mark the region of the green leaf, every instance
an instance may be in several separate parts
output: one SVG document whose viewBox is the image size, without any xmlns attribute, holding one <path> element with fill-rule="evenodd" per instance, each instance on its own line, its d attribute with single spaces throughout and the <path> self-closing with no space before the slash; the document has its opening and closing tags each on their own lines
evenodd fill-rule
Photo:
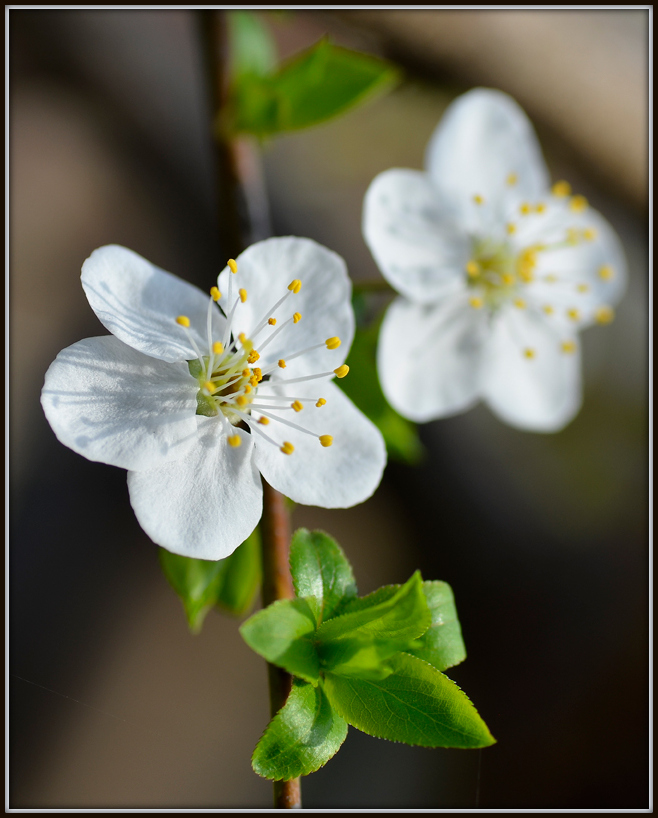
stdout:
<svg viewBox="0 0 658 818">
<path fill-rule="evenodd" d="M 276 49 L 273 39 L 265 25 L 263 25 L 256 15 L 247 11 L 231 11 L 227 14 L 229 30 L 230 52 L 230 73 L 232 81 L 239 82 L 246 76 L 265 76 L 275 69 L 277 58 Z"/>
<path fill-rule="evenodd" d="M 355 404 L 380 430 L 384 438 L 389 456 L 397 460 L 410 464 L 417 464 L 424 456 L 424 449 L 420 441 L 415 424 L 403 418 L 389 406 L 382 392 L 377 375 L 376 350 L 381 321 L 377 320 L 367 328 L 358 328 L 347 361 L 354 376 L 341 379 L 337 383 Z"/>
<path fill-rule="evenodd" d="M 255 614 L 240 627 L 240 631 L 247 644 L 269 662 L 278 665 L 290 673 L 316 685 L 319 678 L 319 660 L 314 642 L 315 627 L 315 615 L 305 599 L 278 600 Z"/>
<path fill-rule="evenodd" d="M 407 583 L 381 601 L 353 612 L 340 615 L 324 623 L 317 631 L 316 640 L 321 664 L 324 670 L 345 675 L 355 675 L 365 678 L 381 678 L 392 671 L 392 666 L 386 661 L 389 657 L 406 648 L 431 625 L 431 616 L 423 591 L 420 573 L 416 572 Z"/>
<path fill-rule="evenodd" d="M 268 725 L 253 754 L 252 765 L 256 773 L 266 778 L 276 780 L 288 780 L 314 772 L 324 765 L 338 750 L 346 738 L 348 726 L 344 719 L 333 710 L 321 686 L 315 687 L 296 680 L 286 703 Z"/>
<path fill-rule="evenodd" d="M 466 658 L 466 651 L 457 614 L 452 590 L 447 583 L 439 581 L 428 581 L 423 583 L 423 590 L 427 599 L 432 619 L 431 627 L 408 648 L 408 652 L 427 662 L 441 671 L 460 663 Z"/>
<path fill-rule="evenodd" d="M 332 705 L 349 724 L 371 735 L 408 744 L 430 747 L 447 747 L 474 748 L 488 746 L 496 742 L 487 727 L 468 698 L 454 682 L 427 663 L 406 653 L 400 653 L 391 660 L 395 671 L 383 680 L 370 680 L 327 674 L 324 681 L 325 691 Z"/>
<path fill-rule="evenodd" d="M 324 39 L 281 66 L 278 71 L 267 76 L 244 75 L 233 89 L 231 131 L 246 132 L 261 137 L 304 128 L 318 124 L 335 116 L 375 94 L 391 87 L 399 81 L 399 73 L 390 63 L 375 57 L 336 46 Z"/>
<path fill-rule="evenodd" d="M 186 557 L 172 553 L 163 548 L 159 550 L 160 563 L 167 579 L 182 601 L 190 629 L 195 633 L 200 631 L 204 619 L 210 609 L 216 605 L 239 617 L 248 611 L 259 588 L 261 576 L 259 533 L 257 528 L 244 543 L 231 555 L 224 560 L 210 561 Z"/>
<path fill-rule="evenodd" d="M 332 617 L 341 601 L 357 596 L 357 589 L 351 567 L 340 547 L 330 536 L 321 531 L 310 531 L 302 528 L 295 532 L 292 539 L 290 553 L 290 565 L 295 591 L 298 597 L 304 597 L 315 612 L 318 624 Z"/>
</svg>

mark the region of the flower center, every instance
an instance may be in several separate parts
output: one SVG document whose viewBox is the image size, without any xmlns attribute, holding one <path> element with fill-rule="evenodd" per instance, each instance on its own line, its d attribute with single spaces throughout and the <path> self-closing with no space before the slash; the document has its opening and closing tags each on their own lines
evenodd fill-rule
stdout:
<svg viewBox="0 0 658 818">
<path fill-rule="evenodd" d="M 324 348 L 331 350 L 337 349 L 341 344 L 339 337 L 333 337 L 287 356 L 264 368 L 256 366 L 261 357 L 261 353 L 279 333 L 287 332 L 302 320 L 301 314 L 296 312 L 278 324 L 273 315 L 289 298 L 300 292 L 303 283 L 297 278 L 290 283 L 287 290 L 252 331 L 250 339 L 242 332 L 234 334 L 233 327 L 239 307 L 247 301 L 248 295 L 245 288 L 238 289 L 237 297 L 233 298 L 233 275 L 237 274 L 237 264 L 232 258 L 228 263 L 231 273 L 226 308 L 221 311 L 227 319 L 222 341 L 212 338 L 212 311 L 221 308 L 218 303 L 223 297 L 217 287 L 211 287 L 206 326 L 207 350 L 204 355 L 189 332 L 190 322 L 188 316 L 177 316 L 176 323 L 184 329 L 197 356 L 188 362 L 189 371 L 198 381 L 197 414 L 216 418 L 222 423 L 230 445 L 236 447 L 241 444 L 241 438 L 234 427 L 239 426 L 259 435 L 289 456 L 295 449 L 289 441 L 276 441 L 261 428 L 269 425 L 271 420 L 317 438 L 323 447 L 330 447 L 334 440 L 329 434 L 318 435 L 279 415 L 291 411 L 298 415 L 304 408 L 304 402 L 312 402 L 311 411 L 319 409 L 328 402 L 322 397 L 294 397 L 278 394 L 259 394 L 259 386 L 269 383 L 280 386 L 333 377 L 344 378 L 350 369 L 347 365 L 338 366 L 335 370 L 302 377 L 285 379 L 272 376 L 287 368 L 287 363 L 315 349 Z"/>
</svg>

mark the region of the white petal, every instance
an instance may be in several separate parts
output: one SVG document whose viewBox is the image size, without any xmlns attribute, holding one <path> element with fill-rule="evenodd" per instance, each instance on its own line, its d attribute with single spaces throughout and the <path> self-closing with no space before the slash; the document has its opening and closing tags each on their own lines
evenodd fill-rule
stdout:
<svg viewBox="0 0 658 818">
<path fill-rule="evenodd" d="M 511 307 L 502 311 L 495 321 L 483 364 L 483 398 L 501 419 L 516 427 L 539 432 L 552 432 L 560 430 L 576 415 L 581 404 L 580 354 L 576 337 L 568 339 L 575 345 L 570 355 L 562 351 L 563 336 L 539 314 Z M 525 350 L 530 350 L 534 357 L 526 358 Z"/>
<path fill-rule="evenodd" d="M 411 170 L 392 169 L 377 176 L 370 185 L 364 201 L 363 224 L 364 237 L 383 275 L 400 293 L 417 302 L 433 302 L 464 286 L 464 270 L 470 256 L 470 241 L 466 232 L 452 222 L 449 216 L 442 208 L 438 194 L 427 174 Z"/>
<path fill-rule="evenodd" d="M 364 501 L 373 494 L 381 479 L 386 460 L 385 446 L 380 432 L 354 405 L 334 383 L 323 383 L 321 394 L 326 400 L 326 404 L 320 408 L 309 402 L 301 412 L 280 413 L 286 420 L 290 420 L 313 432 L 313 437 L 285 426 L 273 419 L 264 429 L 269 436 L 278 442 L 289 441 L 295 449 L 291 455 L 284 454 L 276 447 L 256 435 L 255 458 L 261 473 L 272 486 L 296 502 L 328 508 L 346 508 Z M 327 448 L 323 447 L 318 438 L 326 434 L 333 436 L 333 445 Z"/>
<path fill-rule="evenodd" d="M 477 88 L 457 98 L 446 110 L 428 145 L 426 153 L 426 167 L 443 201 L 464 224 L 477 231 L 480 219 L 490 219 L 492 213 L 501 221 L 507 220 L 516 203 L 525 200 L 533 204 L 538 201 L 548 192 L 548 175 L 534 131 L 524 112 L 512 98 L 499 91 Z M 484 204 L 476 205 L 472 199 L 476 194 L 484 198 Z M 516 183 L 510 186 L 507 181 L 511 174 L 515 175 Z"/>
<path fill-rule="evenodd" d="M 259 364 L 261 368 L 335 336 L 341 339 L 341 346 L 337 350 L 318 349 L 297 358 L 286 372 L 298 376 L 333 370 L 344 362 L 354 337 L 354 317 L 351 305 L 351 284 L 344 261 L 339 255 L 307 238 L 286 237 L 269 239 L 252 245 L 236 259 L 238 270 L 234 276 L 227 268 L 219 275 L 218 286 L 223 295 L 220 303 L 228 309 L 229 275 L 232 279 L 234 302 L 239 288 L 247 290 L 247 302 L 238 304 L 233 325 L 233 335 L 244 332 L 249 338 L 259 322 L 273 316 L 278 321 L 275 327 L 267 326 L 254 340 L 258 352 L 263 342 L 296 312 L 302 314 L 301 322 L 288 324 L 263 350 Z M 278 300 L 287 293 L 289 284 L 296 279 L 302 282 L 301 292 L 291 294 L 275 312 L 270 311 Z"/>
<path fill-rule="evenodd" d="M 191 377 L 186 363 L 165 363 L 135 350 L 111 335 L 83 340 L 61 351 L 47 371 L 41 401 L 46 416 L 59 440 L 65 445 L 89 459 L 129 469 L 148 469 L 161 463 L 182 457 L 192 444 L 196 428 L 195 414 L 198 383 Z"/>
<path fill-rule="evenodd" d="M 549 206 L 553 212 L 548 223 L 550 230 L 541 230 L 541 225 L 537 224 L 536 233 L 528 243 L 534 242 L 549 245 L 548 249 L 537 254 L 538 262 L 535 279 L 526 289 L 527 299 L 539 307 L 553 306 L 555 319 L 565 324 L 580 327 L 594 323 L 596 310 L 602 306 L 614 306 L 621 298 L 626 288 L 627 272 L 624 253 L 616 233 L 605 219 L 597 212 L 589 207 L 583 214 L 574 214 L 563 201 Z M 595 231 L 592 241 L 580 240 L 575 246 L 565 245 L 564 241 L 568 229 Z M 574 321 L 567 314 L 577 309 L 578 319 Z M 560 244 L 556 249 L 550 249 L 551 242 Z"/>
<path fill-rule="evenodd" d="M 177 554 L 208 560 L 218 560 L 229 556 L 254 530 L 262 514 L 262 484 L 253 460 L 253 441 L 249 433 L 236 429 L 242 440 L 242 446 L 231 448 L 218 419 L 197 416 L 198 430 L 194 446 L 182 460 L 147 471 L 129 472 L 128 481 L 131 502 L 139 523 L 154 542 Z"/>
<path fill-rule="evenodd" d="M 95 250 L 82 266 L 82 285 L 92 308 L 104 326 L 118 338 L 135 349 L 153 357 L 172 362 L 190 360 L 197 357 L 183 328 L 176 323 L 176 318 L 182 314 L 190 319 L 190 332 L 202 353 L 208 349 L 206 327 L 209 296 L 193 285 L 157 267 L 127 248 L 115 245 L 108 245 Z M 221 339 L 225 321 L 218 308 L 213 308 L 213 340 Z"/>
<path fill-rule="evenodd" d="M 422 422 L 463 412 L 478 400 L 480 387 L 480 362 L 483 348 L 488 336 L 487 315 L 485 309 L 475 309 L 468 304 L 468 294 L 458 294 L 434 306 L 417 305 L 400 298 L 393 302 L 386 313 L 380 333 L 377 355 L 377 365 L 380 382 L 387 400 L 403 416 L 418 422 Z"/>
</svg>

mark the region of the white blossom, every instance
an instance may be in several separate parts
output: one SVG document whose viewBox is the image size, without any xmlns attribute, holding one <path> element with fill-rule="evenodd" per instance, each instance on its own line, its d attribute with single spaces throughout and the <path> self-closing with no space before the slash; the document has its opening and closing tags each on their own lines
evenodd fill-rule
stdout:
<svg viewBox="0 0 658 818">
<path fill-rule="evenodd" d="M 82 284 L 92 309 L 112 335 L 86 339 L 62 350 L 47 372 L 41 399 L 45 414 L 60 441 L 87 458 L 127 469 L 131 504 L 142 527 L 156 543 L 178 554 L 214 560 L 226 557 L 254 530 L 262 515 L 262 477 L 295 502 L 331 508 L 348 507 L 367 499 L 379 484 L 386 459 L 382 435 L 331 380 L 348 372 L 344 362 L 354 336 L 351 284 L 342 258 L 309 239 L 289 237 L 266 240 L 250 247 L 227 266 L 208 295 L 192 285 L 160 269 L 126 248 L 108 245 L 93 252 L 82 267 Z"/>
<path fill-rule="evenodd" d="M 620 243 L 611 226 L 562 180 L 551 186 L 534 130 L 522 110 L 509 96 L 495 90 L 475 89 L 456 99 L 447 109 L 426 150 L 426 172 L 393 168 L 377 176 L 366 193 L 363 226 L 365 239 L 386 280 L 402 295 L 389 306 L 381 330 L 378 351 L 378 370 L 383 390 L 391 405 L 407 418 L 422 422 L 463 412 L 482 400 L 505 422 L 523 429 L 546 432 L 559 430 L 575 416 L 581 404 L 581 369 L 578 330 L 594 323 L 608 323 L 626 285 L 626 266 Z"/>
</svg>

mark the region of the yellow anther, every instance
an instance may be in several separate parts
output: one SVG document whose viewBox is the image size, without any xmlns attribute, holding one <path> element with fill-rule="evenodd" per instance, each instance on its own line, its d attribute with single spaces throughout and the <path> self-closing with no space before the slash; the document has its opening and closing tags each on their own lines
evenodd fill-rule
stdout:
<svg viewBox="0 0 658 818">
<path fill-rule="evenodd" d="M 530 348 L 525 348 L 523 352 L 525 358 L 530 359 L 534 359 L 536 356 L 536 352 L 534 349 Z"/>
<path fill-rule="evenodd" d="M 251 386 L 255 387 L 257 386 L 259 381 L 258 377 L 254 375 L 250 378 L 250 382 Z"/>
<path fill-rule="evenodd" d="M 244 345 L 247 339 L 245 334 L 246 333 L 243 332 L 239 333 L 238 338 L 241 344 Z"/>
<path fill-rule="evenodd" d="M 572 211 L 577 213 L 582 212 L 586 210 L 588 206 L 588 201 L 583 195 L 577 195 L 572 198 L 569 206 Z"/>
<path fill-rule="evenodd" d="M 518 181 L 518 177 L 516 173 L 513 172 L 508 175 L 506 180 L 506 184 L 511 187 L 515 185 L 516 185 L 517 181 Z"/>
<path fill-rule="evenodd" d="M 555 183 L 552 188 L 552 193 L 556 196 L 562 198 L 569 196 L 571 192 L 571 185 L 566 181 L 562 180 Z"/>
<path fill-rule="evenodd" d="M 284 359 L 280 359 L 278 362 L 278 366 L 283 369 L 284 368 L 286 368 L 286 363 Z"/>
<path fill-rule="evenodd" d="M 580 319 L 580 313 L 578 309 L 574 308 L 571 308 L 566 311 L 567 316 L 570 320 L 577 321 Z"/>
<path fill-rule="evenodd" d="M 229 259 L 227 263 L 230 269 L 233 274 L 237 273 L 237 264 L 235 260 L 233 259 Z"/>
<path fill-rule="evenodd" d="M 574 245 L 578 243 L 581 237 L 580 231 L 575 228 L 568 228 L 566 232 L 566 240 L 569 244 Z"/>
<path fill-rule="evenodd" d="M 261 368 L 257 367 L 253 368 L 253 376 L 256 378 L 258 382 L 262 381 L 263 377 Z"/>
<path fill-rule="evenodd" d="M 289 442 L 284 442 L 282 446 L 280 447 L 280 451 L 287 455 L 291 455 L 294 451 L 294 449 L 293 445 Z"/>
<path fill-rule="evenodd" d="M 575 353 L 576 349 L 576 344 L 573 340 L 569 340 L 561 343 L 561 351 L 566 354 L 571 354 Z"/>
<path fill-rule="evenodd" d="M 336 349 L 341 345 L 341 340 L 337 337 L 330 337 L 325 342 L 327 348 L 331 350 Z"/>
<path fill-rule="evenodd" d="M 299 293 L 300 289 L 301 291 L 302 284 L 301 280 L 295 279 L 288 285 L 288 289 L 294 293 Z"/>
<path fill-rule="evenodd" d="M 484 199 L 481 195 L 477 194 L 473 196 L 473 200 L 475 204 L 480 205 L 484 204 Z"/>
<path fill-rule="evenodd" d="M 590 288 L 588 284 L 584 283 L 577 285 L 577 288 L 576 288 L 579 293 L 584 293 L 588 292 Z"/>
<path fill-rule="evenodd" d="M 319 398 L 315 405 L 318 409 L 326 404 L 326 400 L 323 398 Z"/>
<path fill-rule="evenodd" d="M 526 283 L 531 283 L 534 279 L 534 273 L 531 267 L 522 267 L 519 271 L 519 275 L 522 280 Z"/>
<path fill-rule="evenodd" d="M 522 215 L 527 215 L 531 213 L 532 211 L 532 207 L 529 203 L 525 202 L 520 205 L 519 210 Z"/>
<path fill-rule="evenodd" d="M 190 320 L 187 316 L 181 315 L 176 318 L 176 322 L 180 325 L 184 327 L 189 328 L 190 324 Z"/>
<path fill-rule="evenodd" d="M 303 410 L 303 405 L 299 400 L 295 400 L 291 405 L 291 407 L 295 412 L 299 412 Z"/>
<path fill-rule="evenodd" d="M 212 395 L 217 389 L 217 387 L 210 381 L 206 381 L 204 384 L 204 388 Z"/>
<path fill-rule="evenodd" d="M 267 417 L 263 416 L 257 421 L 262 425 L 268 425 L 270 421 L 269 420 Z"/>
<path fill-rule="evenodd" d="M 516 281 L 516 276 L 510 273 L 503 273 L 501 277 L 504 285 L 509 286 L 513 285 Z"/>
<path fill-rule="evenodd" d="M 550 284 L 555 283 L 558 281 L 558 277 L 554 274 L 549 274 L 544 277 L 545 282 Z"/>
<path fill-rule="evenodd" d="M 552 315 L 554 312 L 554 308 L 550 305 L 544 305 L 542 308 L 543 312 L 547 315 Z"/>
<path fill-rule="evenodd" d="M 614 271 L 612 267 L 608 265 L 604 265 L 598 270 L 598 274 L 601 279 L 606 280 L 611 280 L 614 276 Z"/>
<path fill-rule="evenodd" d="M 535 208 L 535 212 L 539 214 L 544 213 L 546 210 L 546 205 L 543 203 L 538 203 Z"/>
<path fill-rule="evenodd" d="M 246 406 L 249 402 L 248 398 L 243 394 L 244 395 L 239 395 L 236 399 L 236 404 L 237 402 L 238 406 L 242 407 Z"/>
<path fill-rule="evenodd" d="M 211 297 L 212 297 L 215 302 L 219 301 L 221 298 L 221 293 L 217 287 L 213 286 L 210 290 Z"/>
<path fill-rule="evenodd" d="M 302 316 L 301 313 L 296 312 L 296 313 L 293 314 L 293 323 L 297 323 L 301 320 Z"/>
<path fill-rule="evenodd" d="M 484 303 L 482 298 L 475 296 L 469 297 L 469 303 L 472 308 L 477 309 L 481 309 Z"/>
<path fill-rule="evenodd" d="M 607 324 L 613 321 L 614 317 L 614 310 L 610 307 L 605 305 L 599 307 L 595 312 L 594 316 L 597 323 L 602 324 Z"/>
<path fill-rule="evenodd" d="M 516 231 L 516 225 L 513 223 L 508 223 L 506 227 L 506 232 L 507 230 L 508 235 L 513 235 Z"/>
<path fill-rule="evenodd" d="M 228 437 L 227 439 L 230 446 L 236 448 L 240 446 L 242 441 L 240 435 L 236 434 Z"/>
<path fill-rule="evenodd" d="M 519 298 L 514 300 L 514 306 L 518 308 L 519 309 L 525 309 L 526 307 L 526 302 L 522 299 Z"/>
<path fill-rule="evenodd" d="M 597 236 L 597 231 L 592 228 L 588 228 L 583 231 L 583 238 L 587 241 L 593 241 Z"/>
<path fill-rule="evenodd" d="M 480 272 L 480 267 L 478 263 L 473 260 L 469 260 L 465 267 L 467 274 L 471 277 L 476 277 Z"/>
<path fill-rule="evenodd" d="M 212 348 L 213 354 L 217 355 L 221 355 L 224 351 L 224 347 L 222 343 L 218 341 L 217 341 L 213 343 Z"/>
<path fill-rule="evenodd" d="M 250 394 L 252 390 L 252 388 L 250 384 L 245 384 L 244 386 L 244 390 L 245 394 Z"/>
<path fill-rule="evenodd" d="M 247 378 L 251 376 L 251 370 L 247 368 L 246 368 L 241 372 L 242 376 Z"/>
<path fill-rule="evenodd" d="M 254 349 L 252 349 L 247 359 L 249 364 L 253 364 L 254 363 L 258 360 L 260 359 L 260 354 Z"/>
<path fill-rule="evenodd" d="M 345 377 L 349 371 L 349 366 L 344 364 L 334 370 L 334 374 L 340 379 Z"/>
<path fill-rule="evenodd" d="M 268 320 L 268 324 L 273 326 L 276 325 L 277 321 L 277 319 L 273 317 L 270 317 Z"/>
<path fill-rule="evenodd" d="M 239 296 L 242 303 L 245 303 L 247 300 L 247 290 L 243 288 L 239 289 Z"/>
<path fill-rule="evenodd" d="M 322 446 L 325 447 L 329 447 L 332 445 L 333 441 L 333 437 L 330 435 L 321 435 L 320 437 L 319 435 L 319 440 Z"/>
</svg>

